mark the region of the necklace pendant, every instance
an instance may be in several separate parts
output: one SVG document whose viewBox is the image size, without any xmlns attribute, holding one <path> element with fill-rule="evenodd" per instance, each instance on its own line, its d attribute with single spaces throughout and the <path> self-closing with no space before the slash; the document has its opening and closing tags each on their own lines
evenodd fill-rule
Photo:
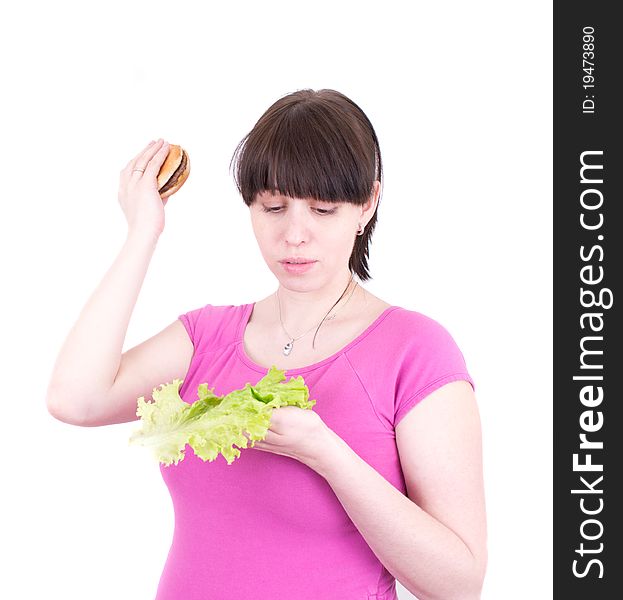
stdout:
<svg viewBox="0 0 623 600">
<path fill-rule="evenodd" d="M 283 348 L 283 353 L 286 357 L 287 356 L 291 353 L 293 346 L 293 341 L 295 340 L 292 340 L 286 344 Z"/>
</svg>

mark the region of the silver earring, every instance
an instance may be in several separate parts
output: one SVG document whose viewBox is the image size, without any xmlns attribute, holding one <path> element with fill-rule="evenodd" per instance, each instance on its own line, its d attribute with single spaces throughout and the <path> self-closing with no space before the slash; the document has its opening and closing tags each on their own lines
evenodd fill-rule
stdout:
<svg viewBox="0 0 623 600">
<path fill-rule="evenodd" d="M 360 223 L 359 222 L 359 227 L 356 235 L 359 236 L 363 235 L 364 231 L 364 226 Z"/>
</svg>

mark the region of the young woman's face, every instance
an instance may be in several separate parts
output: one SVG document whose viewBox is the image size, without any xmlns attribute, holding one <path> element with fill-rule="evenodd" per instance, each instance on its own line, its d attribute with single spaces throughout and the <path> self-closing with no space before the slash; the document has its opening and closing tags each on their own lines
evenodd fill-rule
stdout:
<svg viewBox="0 0 623 600">
<path fill-rule="evenodd" d="M 252 226 L 262 254 L 269 268 L 285 287 L 302 290 L 315 289 L 331 282 L 337 277 L 349 277 L 348 262 L 354 245 L 358 224 L 368 222 L 363 220 L 363 207 L 347 203 L 333 203 L 309 199 L 293 198 L 267 192 L 258 195 L 250 208 Z M 290 266 L 285 262 L 294 259 L 309 261 L 308 265 Z"/>
</svg>

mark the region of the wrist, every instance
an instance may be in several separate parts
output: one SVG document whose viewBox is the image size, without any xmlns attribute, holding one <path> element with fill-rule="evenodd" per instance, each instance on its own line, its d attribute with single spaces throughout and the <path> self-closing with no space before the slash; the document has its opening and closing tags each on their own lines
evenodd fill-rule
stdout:
<svg viewBox="0 0 623 600">
<path fill-rule="evenodd" d="M 320 475 L 326 479 L 328 478 L 333 468 L 342 461 L 347 454 L 352 451 L 343 439 L 327 426 L 325 425 L 321 438 L 319 441 L 318 448 L 313 457 L 305 463 Z"/>
<path fill-rule="evenodd" d="M 128 229 L 127 233 L 126 240 L 131 243 L 150 244 L 155 245 L 159 239 L 161 233 L 155 230 L 144 228 L 145 229 L 133 228 L 132 229 Z"/>
</svg>

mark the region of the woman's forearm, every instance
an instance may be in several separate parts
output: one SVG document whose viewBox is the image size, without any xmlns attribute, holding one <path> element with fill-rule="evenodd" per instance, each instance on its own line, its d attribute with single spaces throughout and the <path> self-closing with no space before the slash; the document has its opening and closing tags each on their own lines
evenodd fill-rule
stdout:
<svg viewBox="0 0 623 600">
<path fill-rule="evenodd" d="M 407 589 L 421 600 L 474 600 L 479 598 L 484 576 L 484 565 L 479 564 L 463 541 L 451 530 L 423 510 L 391 484 L 352 450 L 339 436 L 329 430 L 330 440 L 323 455 L 316 464 L 309 465 L 327 480 L 347 513 L 369 546 L 382 563 Z"/>
<path fill-rule="evenodd" d="M 81 311 L 79 317 L 70 331 L 57 357 L 48 386 L 47 397 L 48 410 L 59 419 L 78 424 L 87 416 L 89 404 L 103 398 L 112 386 L 119 368 L 123 345 L 132 313 L 159 237 L 149 232 L 129 231 L 121 251 Z"/>
</svg>

